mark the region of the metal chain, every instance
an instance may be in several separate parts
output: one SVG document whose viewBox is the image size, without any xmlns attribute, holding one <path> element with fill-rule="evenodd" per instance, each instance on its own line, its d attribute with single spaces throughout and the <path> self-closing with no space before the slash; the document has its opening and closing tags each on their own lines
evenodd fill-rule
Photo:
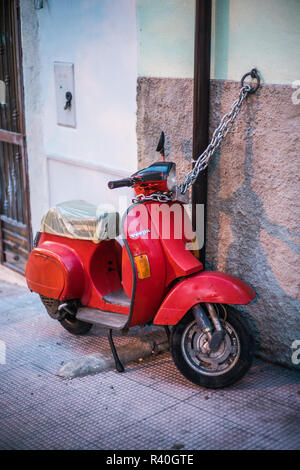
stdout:
<svg viewBox="0 0 300 470">
<path fill-rule="evenodd" d="M 235 120 L 239 113 L 242 107 L 244 101 L 247 97 L 249 93 L 252 89 L 250 85 L 246 85 L 241 87 L 238 99 L 234 102 L 230 111 L 224 115 L 219 125 L 215 130 L 212 137 L 211 141 L 208 146 L 205 150 L 198 158 L 192 170 L 188 172 L 184 183 L 179 185 L 180 193 L 185 194 L 189 187 L 195 182 L 198 177 L 199 173 L 204 170 L 207 166 L 210 159 L 218 148 L 223 140 L 231 129 L 233 125 Z"/>
<path fill-rule="evenodd" d="M 150 194 L 152 195 L 146 196 L 143 194 L 139 194 L 133 199 L 132 200 L 133 203 L 136 203 L 151 200 L 151 201 L 164 202 L 172 201 L 173 199 L 172 193 L 170 192 L 164 192 L 162 193 L 159 192 L 155 193 Z"/>
</svg>

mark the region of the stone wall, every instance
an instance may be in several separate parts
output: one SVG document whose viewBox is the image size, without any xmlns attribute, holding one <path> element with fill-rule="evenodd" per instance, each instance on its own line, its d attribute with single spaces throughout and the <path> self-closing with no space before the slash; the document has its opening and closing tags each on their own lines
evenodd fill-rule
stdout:
<svg viewBox="0 0 300 470">
<path fill-rule="evenodd" d="M 299 188 L 299 137 L 298 133 L 300 116 L 299 106 L 292 103 L 292 94 L 296 91 L 289 85 L 263 85 L 257 94 L 249 97 L 240 114 L 236 125 L 209 166 L 208 187 L 207 267 L 236 275 L 254 287 L 257 293 L 257 299 L 253 304 L 242 308 L 241 314 L 247 314 L 256 337 L 257 351 L 261 357 L 294 368 L 291 360 L 293 340 L 300 339 L 300 260 L 299 205 L 297 195 Z M 138 103 L 137 126 L 139 168 L 160 159 L 154 149 L 161 130 L 165 131 L 167 138 L 168 158 L 176 162 L 180 181 L 190 167 L 192 132 L 192 107 L 193 79 L 146 78 L 141 76 L 138 81 L 137 99 Z M 211 104 L 210 127 L 213 132 L 224 112 L 229 110 L 239 91 L 239 82 L 212 80 L 210 98 Z"/>
<path fill-rule="evenodd" d="M 138 164 L 139 168 L 147 166 L 156 161 L 162 160 L 160 154 L 155 151 L 161 131 L 164 131 L 166 144 L 165 147 L 166 159 L 175 161 L 179 178 L 184 178 L 184 176 L 189 169 L 192 156 L 192 137 L 193 115 L 193 79 L 171 78 L 156 78 L 138 77 L 137 94 L 137 131 L 138 153 Z"/>
</svg>

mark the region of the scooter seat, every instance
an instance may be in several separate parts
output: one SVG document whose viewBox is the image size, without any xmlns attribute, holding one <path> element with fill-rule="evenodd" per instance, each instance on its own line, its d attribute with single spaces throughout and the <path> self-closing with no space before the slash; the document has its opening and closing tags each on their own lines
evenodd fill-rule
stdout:
<svg viewBox="0 0 300 470">
<path fill-rule="evenodd" d="M 43 218 L 41 224 L 41 232 L 44 232 L 69 238 L 94 241 L 96 243 L 106 240 L 113 239 L 119 235 L 119 216 L 118 212 L 111 211 L 107 210 L 107 206 L 96 206 L 85 201 L 81 200 L 62 202 L 49 209 Z"/>
</svg>

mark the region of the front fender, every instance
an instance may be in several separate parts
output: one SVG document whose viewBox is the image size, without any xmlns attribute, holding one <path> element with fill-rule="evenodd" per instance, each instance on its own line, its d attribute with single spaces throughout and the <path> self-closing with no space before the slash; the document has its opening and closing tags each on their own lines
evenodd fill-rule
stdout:
<svg viewBox="0 0 300 470">
<path fill-rule="evenodd" d="M 211 303 L 234 304 L 238 305 L 247 304 L 256 297 L 256 292 L 247 284 L 241 280 L 231 275 L 214 271 L 203 271 L 187 278 L 177 284 L 168 294 L 161 305 L 154 319 L 153 323 L 159 325 L 175 325 L 185 314 L 191 308 L 196 304 L 206 302 Z"/>
</svg>

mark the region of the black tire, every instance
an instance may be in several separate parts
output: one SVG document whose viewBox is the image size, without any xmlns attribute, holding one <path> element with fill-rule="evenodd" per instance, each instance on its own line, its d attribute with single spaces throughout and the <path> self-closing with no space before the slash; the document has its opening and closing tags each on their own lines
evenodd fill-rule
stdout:
<svg viewBox="0 0 300 470">
<path fill-rule="evenodd" d="M 93 325 L 89 323 L 79 320 L 74 317 L 70 315 L 67 315 L 63 320 L 59 320 L 61 325 L 69 332 L 75 335 L 84 335 L 88 333 L 92 327 Z"/>
<path fill-rule="evenodd" d="M 242 378 L 249 369 L 252 363 L 254 350 L 254 343 L 245 320 L 241 318 L 240 313 L 231 307 L 227 307 L 226 330 L 225 338 L 220 348 L 216 353 L 222 358 L 222 351 L 225 358 L 228 351 L 234 351 L 232 355 L 228 354 L 228 363 L 227 370 L 224 366 L 224 371 L 218 371 L 210 370 L 209 362 L 205 362 L 205 358 L 210 358 L 198 350 L 193 350 L 193 341 L 196 345 L 196 336 L 199 345 L 203 336 L 195 321 L 192 313 L 188 312 L 177 325 L 173 326 L 171 337 L 170 346 L 173 359 L 178 369 L 187 379 L 196 384 L 203 387 L 215 389 L 227 387 L 233 384 Z M 200 363 L 196 364 L 194 357 Z M 192 352 L 189 355 L 189 346 Z M 208 367 L 202 366 L 208 363 Z M 228 349 L 226 351 L 226 345 L 228 345 Z"/>
<path fill-rule="evenodd" d="M 89 323 L 79 320 L 75 318 L 76 309 L 76 305 L 70 305 L 71 311 L 74 311 L 74 315 L 67 314 L 64 319 L 60 319 L 62 314 L 57 310 L 59 306 L 62 302 L 58 300 L 45 297 L 40 295 L 40 297 L 45 307 L 47 312 L 52 319 L 58 320 L 63 327 L 69 332 L 75 335 L 84 335 L 89 332 L 93 325 Z"/>
</svg>

